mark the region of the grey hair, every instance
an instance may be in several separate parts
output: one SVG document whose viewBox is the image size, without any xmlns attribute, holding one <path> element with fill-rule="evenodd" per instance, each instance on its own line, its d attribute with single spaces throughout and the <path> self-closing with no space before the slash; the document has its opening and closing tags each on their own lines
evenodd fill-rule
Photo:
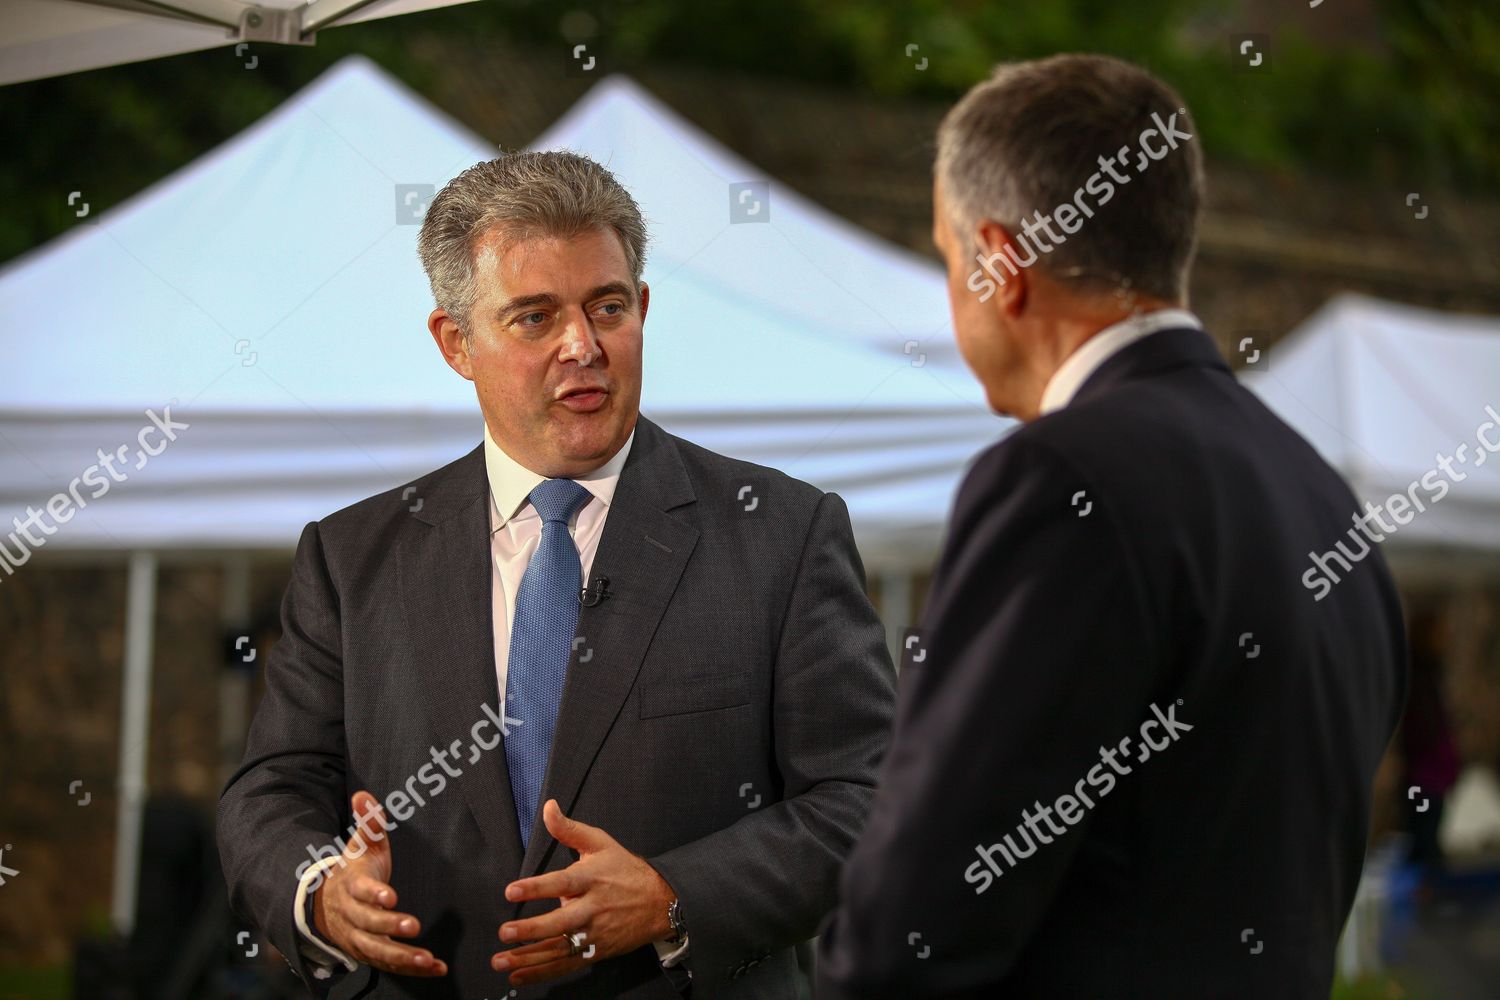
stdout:
<svg viewBox="0 0 1500 1000">
<path fill-rule="evenodd" d="M 471 313 L 478 294 L 474 273 L 474 251 L 478 240 L 497 226 L 511 240 L 550 236 L 568 238 L 599 227 L 611 227 L 620 239 L 633 285 L 640 288 L 648 235 L 638 205 L 608 169 L 587 157 L 567 151 L 513 152 L 469 167 L 443 187 L 426 211 L 418 238 L 418 253 L 428 277 L 436 304 L 452 316 L 466 339 L 471 333 Z"/>
<path fill-rule="evenodd" d="M 978 247 L 977 230 L 983 219 L 1001 223 L 1014 235 L 1019 224 L 1033 214 L 1078 201 L 1080 189 L 1123 147 L 1138 148 L 1154 114 L 1182 118 L 1185 132 L 1195 132 L 1182 100 L 1170 86 L 1141 68 L 1118 59 L 1094 55 L 1064 54 L 1037 60 L 999 64 L 989 79 L 974 86 L 946 115 L 938 131 L 935 170 L 955 233 Z M 1186 140 L 1142 169 L 1132 170 L 1105 204 L 1094 204 L 1078 235 L 1064 240 L 1036 261 L 1052 277 L 1081 286 L 1125 288 L 1168 300 L 1186 301 L 1187 280 L 1195 250 L 1204 183 L 1200 142 Z"/>
</svg>

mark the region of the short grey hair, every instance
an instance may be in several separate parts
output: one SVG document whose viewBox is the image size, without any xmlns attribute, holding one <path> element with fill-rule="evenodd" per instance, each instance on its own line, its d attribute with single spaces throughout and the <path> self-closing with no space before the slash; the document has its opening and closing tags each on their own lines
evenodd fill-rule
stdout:
<svg viewBox="0 0 1500 1000">
<path fill-rule="evenodd" d="M 989 79 L 973 87 L 945 117 L 938 131 L 935 170 L 958 239 L 976 244 L 977 227 L 985 218 L 1002 224 L 1013 234 L 1024 219 L 1074 201 L 1079 189 L 1124 147 L 1136 150 L 1153 116 L 1182 119 L 1181 130 L 1196 133 L 1182 100 L 1171 87 L 1143 69 L 1122 60 L 1096 55 L 1065 54 L 1038 60 L 999 64 Z M 1081 224 L 1083 232 L 1052 247 L 1036 264 L 1056 279 L 1091 288 L 1124 287 L 1160 298 L 1185 302 L 1188 274 L 1196 248 L 1197 226 L 1203 194 L 1202 156 L 1199 141 L 1183 141 L 1141 170 L 1126 168 L 1127 180 Z"/>
<path fill-rule="evenodd" d="M 638 205 L 608 169 L 585 156 L 565 151 L 513 152 L 469 167 L 443 187 L 426 211 L 418 238 L 418 253 L 428 277 L 436 304 L 452 317 L 466 338 L 471 334 L 471 313 L 478 294 L 474 273 L 474 249 L 480 238 L 498 226 L 509 241 L 547 236 L 569 238 L 594 229 L 609 227 L 619 236 L 633 285 L 640 289 L 648 236 Z"/>
</svg>

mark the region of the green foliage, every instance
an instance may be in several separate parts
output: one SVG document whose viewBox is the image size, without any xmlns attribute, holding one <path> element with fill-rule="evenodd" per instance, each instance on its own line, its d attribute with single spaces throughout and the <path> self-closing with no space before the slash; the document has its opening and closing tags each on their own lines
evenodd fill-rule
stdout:
<svg viewBox="0 0 1500 1000">
<path fill-rule="evenodd" d="M 1412 992 L 1396 979 L 1382 975 L 1365 976 L 1353 981 L 1341 979 L 1336 979 L 1329 1000 L 1422 1000 L 1425 994 Z"/>
<path fill-rule="evenodd" d="M 1500 20 L 1494 0 L 1376 0 L 1361 36 L 1340 38 L 1333 10 L 1292 10 L 1276 19 L 1230 0 L 1049 0 L 1045 1 L 933 0 L 872 4 L 865 0 L 761 0 L 753 5 L 707 0 L 684 6 L 674 0 L 577 3 L 569 16 L 541 0 L 497 0 L 476 13 L 491 27 L 545 45 L 602 39 L 616 68 L 675 62 L 782 77 L 899 97 L 956 98 L 1000 61 L 1038 57 L 1064 51 L 1100 52 L 1136 61 L 1171 80 L 1192 107 L 1211 155 L 1224 159 L 1333 173 L 1383 183 L 1433 180 L 1461 187 L 1493 187 L 1500 178 L 1500 146 L 1491 139 L 1500 124 Z M 1233 40 L 1241 32 L 1270 35 L 1273 58 L 1266 71 L 1249 72 L 1234 59 Z M 596 23 L 590 38 L 568 28 Z"/>
<path fill-rule="evenodd" d="M 66 1000 L 73 995 L 71 970 L 63 966 L 41 968 L 33 967 L 0 967 L 0 1000 Z"/>
</svg>

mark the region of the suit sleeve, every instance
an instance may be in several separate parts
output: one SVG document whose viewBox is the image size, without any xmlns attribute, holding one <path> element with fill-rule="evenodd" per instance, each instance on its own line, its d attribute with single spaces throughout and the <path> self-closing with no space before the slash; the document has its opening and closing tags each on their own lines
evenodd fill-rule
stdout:
<svg viewBox="0 0 1500 1000">
<path fill-rule="evenodd" d="M 779 641 L 774 672 L 773 718 L 776 765 L 784 784 L 783 799 L 718 832 L 649 860 L 678 893 L 691 940 L 690 964 L 698 991 L 712 991 L 770 952 L 809 939 L 834 902 L 838 870 L 868 812 L 879 762 L 887 745 L 894 707 L 894 675 L 883 627 L 866 594 L 864 575 L 845 504 L 835 493 L 820 498 L 804 543 Z"/>
<path fill-rule="evenodd" d="M 340 623 L 337 598 L 326 566 L 317 524 L 308 524 L 299 542 L 290 582 L 282 604 L 282 637 L 272 648 L 265 667 L 266 692 L 251 726 L 243 761 L 221 795 L 217 819 L 218 843 L 231 905 L 240 916 L 257 924 L 309 987 L 331 986 L 331 980 L 313 977 L 316 966 L 306 960 L 295 924 L 294 905 L 302 872 L 314 859 L 310 852 L 329 847 L 347 821 Z"/>
<path fill-rule="evenodd" d="M 1104 749 L 1138 733 L 1155 680 L 1156 662 L 1141 585 L 1109 498 L 1023 429 L 982 456 L 964 482 L 921 628 L 924 660 L 903 670 L 897 726 L 871 816 L 841 878 L 841 902 L 819 939 L 818 997 L 975 996 L 1005 976 L 1053 901 L 1094 813 L 1070 811 L 1071 825 L 1052 811 L 1050 827 L 1037 811 L 1081 789 L 1098 808 L 1110 800 L 1086 781 Z M 1007 833 L 1027 855 L 993 873 L 977 849 L 1000 842 Z M 1029 812 L 1041 833 L 1028 840 L 1019 833 Z"/>
</svg>

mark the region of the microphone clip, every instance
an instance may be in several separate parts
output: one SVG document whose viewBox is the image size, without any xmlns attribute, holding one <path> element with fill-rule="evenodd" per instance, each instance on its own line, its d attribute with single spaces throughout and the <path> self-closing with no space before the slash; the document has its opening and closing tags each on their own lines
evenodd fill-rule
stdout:
<svg viewBox="0 0 1500 1000">
<path fill-rule="evenodd" d="M 585 607 L 592 607 L 596 606 L 609 597 L 609 578 L 601 576 L 595 578 L 592 584 L 579 591 L 579 600 L 581 605 Z"/>
</svg>

